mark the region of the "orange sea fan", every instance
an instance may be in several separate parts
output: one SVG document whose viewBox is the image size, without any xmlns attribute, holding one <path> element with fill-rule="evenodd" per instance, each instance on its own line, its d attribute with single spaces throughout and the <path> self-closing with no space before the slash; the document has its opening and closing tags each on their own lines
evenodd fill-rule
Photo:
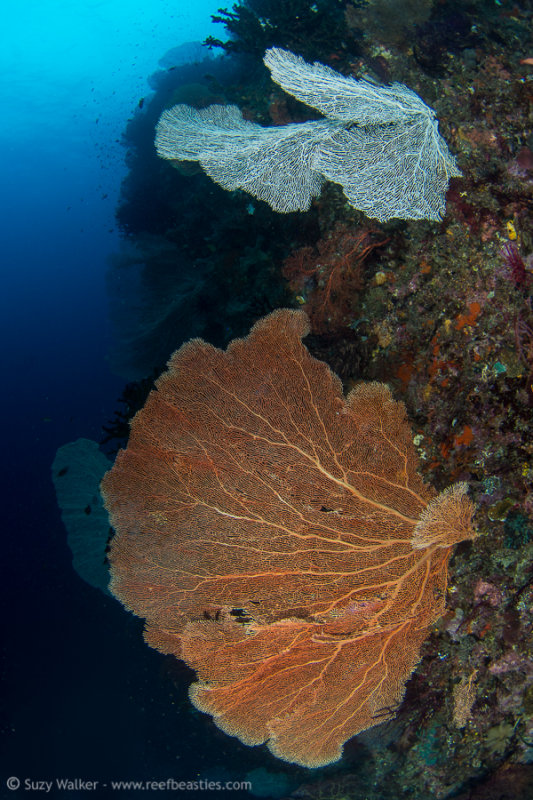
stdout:
<svg viewBox="0 0 533 800">
<path fill-rule="evenodd" d="M 305 304 L 305 312 L 309 315 L 312 333 L 334 332 L 347 328 L 353 320 L 358 301 L 358 296 L 363 285 L 363 262 L 373 250 L 387 243 L 388 239 L 377 239 L 377 232 L 371 228 L 354 229 L 341 223 L 336 223 L 329 236 L 317 242 L 316 248 L 305 246 L 292 253 L 284 262 L 282 272 L 289 282 L 290 287 Z"/>
<path fill-rule="evenodd" d="M 283 309 L 258 322 L 246 338 L 232 342 L 225 353 L 200 340 L 192 340 L 175 353 L 143 409 L 133 421 L 129 443 L 101 485 L 116 534 L 111 547 L 112 590 L 127 608 L 146 619 L 146 641 L 161 651 L 175 654 L 197 671 L 198 681 L 190 688 L 194 706 L 212 715 L 220 728 L 250 745 L 266 742 L 275 756 L 313 768 L 338 760 L 347 738 L 388 718 L 401 697 L 429 628 L 443 612 L 448 560 L 453 543 L 475 537 L 471 522 L 473 509 L 462 483 L 439 496 L 421 480 L 404 405 L 393 401 L 387 386 L 376 383 L 358 385 L 345 399 L 339 380 L 324 363 L 312 358 L 300 340 L 309 330 L 305 313 Z"/>
</svg>

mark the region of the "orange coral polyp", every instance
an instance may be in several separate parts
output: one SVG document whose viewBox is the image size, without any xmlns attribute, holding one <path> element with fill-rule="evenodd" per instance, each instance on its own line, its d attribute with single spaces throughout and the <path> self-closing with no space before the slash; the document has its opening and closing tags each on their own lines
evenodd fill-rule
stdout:
<svg viewBox="0 0 533 800">
<path fill-rule="evenodd" d="M 474 536 L 471 505 L 461 484 L 438 496 L 421 481 L 404 405 L 393 401 L 387 385 L 361 383 L 344 398 L 340 381 L 325 364 L 312 358 L 300 340 L 309 330 L 303 311 L 276 311 L 255 325 L 247 338 L 232 342 L 225 353 L 197 339 L 185 344 L 172 358 L 143 409 L 133 420 L 129 443 L 101 485 L 116 534 L 110 550 L 112 590 L 127 608 L 146 619 L 146 640 L 153 647 L 182 659 L 197 671 L 198 681 L 190 689 L 194 706 L 212 715 L 220 728 L 249 745 L 266 742 L 276 756 L 311 768 L 338 760 L 345 740 L 389 717 L 403 695 L 405 682 L 419 659 L 419 650 L 431 625 L 443 614 L 449 554 L 454 543 Z"/>
</svg>

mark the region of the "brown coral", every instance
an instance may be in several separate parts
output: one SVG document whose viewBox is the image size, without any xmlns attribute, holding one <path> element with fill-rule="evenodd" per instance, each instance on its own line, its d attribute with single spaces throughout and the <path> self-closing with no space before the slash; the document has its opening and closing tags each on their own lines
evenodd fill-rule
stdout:
<svg viewBox="0 0 533 800">
<path fill-rule="evenodd" d="M 393 401 L 385 384 L 362 384 L 343 397 L 340 381 L 325 364 L 312 358 L 300 340 L 309 330 L 305 313 L 277 311 L 255 325 L 247 338 L 235 341 L 223 352 L 198 339 L 187 343 L 174 355 L 143 410 L 134 418 L 128 450 L 122 451 L 101 485 L 116 533 L 111 550 L 112 590 L 125 606 L 147 620 L 146 639 L 154 647 L 183 659 L 198 672 L 190 694 L 194 705 L 213 716 L 219 727 L 250 745 L 266 742 L 276 756 L 314 768 L 340 758 L 343 743 L 356 733 L 386 719 L 403 695 L 405 681 L 416 663 L 429 626 L 443 613 L 448 560 L 453 543 L 475 536 L 471 526 L 472 507 L 463 485 L 437 497 L 420 479 L 404 405 Z"/>
<path fill-rule="evenodd" d="M 282 271 L 284 277 L 288 279 L 290 287 L 305 304 L 305 310 L 309 317 L 313 333 L 335 332 L 347 327 L 353 321 L 360 291 L 363 285 L 363 263 L 373 250 L 387 243 L 389 239 L 377 238 L 377 231 L 371 228 L 355 229 L 343 223 L 337 223 L 328 237 L 318 241 L 316 248 L 306 246 L 297 250 L 285 260 Z"/>
</svg>

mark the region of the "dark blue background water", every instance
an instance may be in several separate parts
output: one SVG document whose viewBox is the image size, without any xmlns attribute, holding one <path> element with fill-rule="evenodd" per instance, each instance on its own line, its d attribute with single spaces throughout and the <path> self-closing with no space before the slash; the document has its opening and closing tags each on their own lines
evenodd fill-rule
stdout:
<svg viewBox="0 0 533 800">
<path fill-rule="evenodd" d="M 250 771 L 262 766 L 297 785 L 305 772 L 277 762 L 262 749 L 249 749 L 221 733 L 208 718 L 194 711 L 185 694 L 191 677 L 185 667 L 150 650 L 142 641 L 141 624 L 114 602 L 83 582 L 73 570 L 51 480 L 50 467 L 57 447 L 82 436 L 99 440 L 102 426 L 112 415 L 123 384 L 108 368 L 106 358 L 110 337 L 105 290 L 106 258 L 119 247 L 113 214 L 124 169 L 119 139 L 130 114 L 148 90 L 146 80 L 165 51 L 185 41 L 201 39 L 213 31 L 209 16 L 220 4 L 215 0 L 174 3 L 163 0 L 109 0 L 105 2 L 34 0 L 3 9 L 0 48 L 2 126 L 0 131 L 1 187 L 0 261 L 2 274 L 0 305 L 2 356 L 2 556 L 4 689 L 0 797 L 21 796 L 5 787 L 7 776 L 37 780 L 66 777 L 98 780 L 121 779 L 209 778 L 243 780 Z M 68 797 L 89 796 L 91 792 L 70 792 Z M 47 796 L 67 796 L 55 789 Z"/>
</svg>

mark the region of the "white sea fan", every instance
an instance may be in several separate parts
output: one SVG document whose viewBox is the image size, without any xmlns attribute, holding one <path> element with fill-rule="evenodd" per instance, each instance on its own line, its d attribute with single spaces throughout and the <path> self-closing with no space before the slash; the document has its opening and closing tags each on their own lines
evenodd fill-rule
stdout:
<svg viewBox="0 0 533 800">
<path fill-rule="evenodd" d="M 341 185 L 350 205 L 381 221 L 393 218 L 440 220 L 445 210 L 445 195 L 450 177 L 462 175 L 439 132 L 435 112 L 407 87 L 397 82 L 388 87 L 346 77 L 319 63 L 309 65 L 300 57 L 279 48 L 272 48 L 266 52 L 264 62 L 271 71 L 273 80 L 294 97 L 325 114 L 324 120 L 274 127 L 264 127 L 245 120 L 237 106 L 212 106 L 199 111 L 183 104 L 164 112 L 157 126 L 156 147 L 159 155 L 168 159 L 198 161 L 211 178 L 228 190 L 241 189 L 266 202 L 278 212 L 305 211 L 319 194 L 326 179 Z"/>
<path fill-rule="evenodd" d="M 170 159 L 198 161 L 209 176 L 227 190 L 241 189 L 266 202 L 277 212 L 308 211 L 313 197 L 319 197 L 325 178 L 311 166 L 314 153 L 331 138 L 329 121 L 296 124 L 279 127 L 266 127 L 244 120 L 237 106 L 212 105 L 199 111 L 186 105 L 178 105 L 163 113 L 157 127 L 156 147 L 160 156 Z"/>
</svg>

